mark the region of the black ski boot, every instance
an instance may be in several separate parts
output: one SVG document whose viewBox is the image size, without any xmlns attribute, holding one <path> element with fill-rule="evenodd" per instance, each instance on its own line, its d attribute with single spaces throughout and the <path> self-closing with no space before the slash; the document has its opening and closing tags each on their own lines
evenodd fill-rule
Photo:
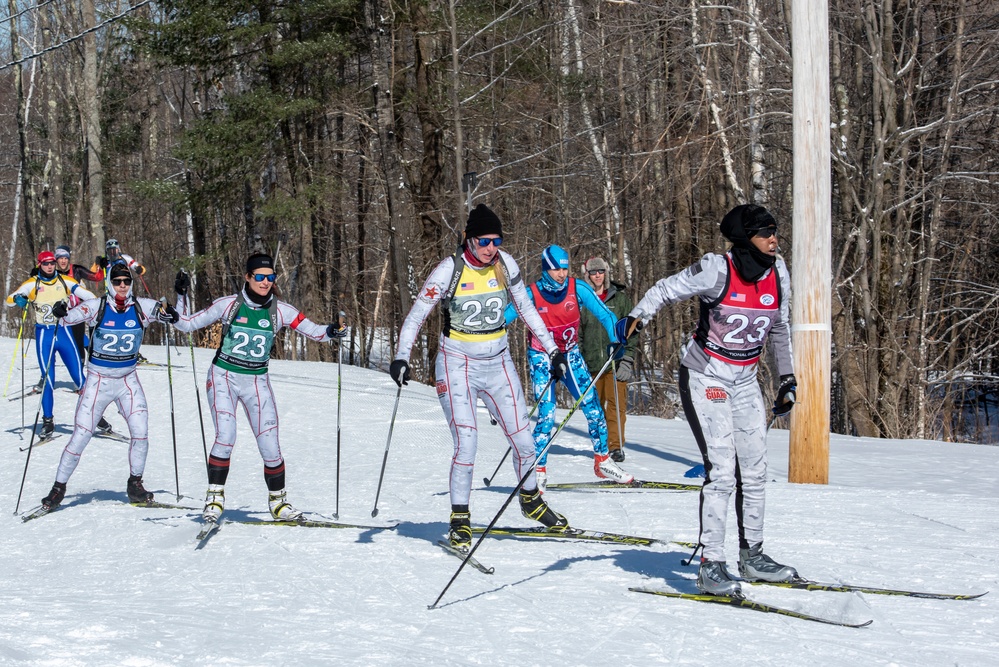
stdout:
<svg viewBox="0 0 999 667">
<path fill-rule="evenodd" d="M 100 435 L 101 434 L 109 434 L 113 432 L 113 427 L 105 418 L 101 417 L 101 418 L 96 426 L 95 433 Z"/>
<path fill-rule="evenodd" d="M 448 537 L 449 542 L 452 547 L 461 550 L 466 550 L 470 547 L 472 539 L 472 533 L 470 525 L 470 513 L 467 505 L 463 506 L 453 505 L 450 517 L 450 527 Z"/>
<path fill-rule="evenodd" d="M 127 494 L 130 503 L 147 503 L 152 502 L 154 497 L 152 493 L 146 490 L 143 485 L 141 476 L 132 475 L 128 478 L 127 487 Z"/>
<path fill-rule="evenodd" d="M 66 484 L 64 483 L 55 482 L 50 492 L 41 502 L 42 506 L 49 510 L 56 508 L 61 503 L 65 496 L 66 490 Z"/>
<path fill-rule="evenodd" d="M 42 428 L 38 438 L 41 440 L 45 440 L 54 436 L 54 417 L 43 417 L 42 422 Z"/>
<path fill-rule="evenodd" d="M 568 520 L 562 515 L 552 510 L 542 498 L 541 492 L 537 489 L 532 490 L 521 490 L 519 496 L 520 504 L 523 515 L 527 518 L 540 522 L 553 532 L 563 532 L 569 527 Z"/>
</svg>

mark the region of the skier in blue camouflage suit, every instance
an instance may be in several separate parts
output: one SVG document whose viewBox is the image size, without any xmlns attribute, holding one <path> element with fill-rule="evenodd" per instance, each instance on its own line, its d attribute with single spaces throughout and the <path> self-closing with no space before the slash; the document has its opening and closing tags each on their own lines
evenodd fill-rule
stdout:
<svg viewBox="0 0 999 667">
<path fill-rule="evenodd" d="M 569 277 L 569 254 L 561 246 L 549 245 L 541 254 L 542 277 L 526 290 L 559 348 L 566 356 L 570 372 L 560 380 L 577 401 L 593 380 L 577 345 L 580 327 L 580 312 L 584 308 L 595 315 L 608 333 L 610 340 L 615 341 L 615 316 L 603 303 L 588 284 Z M 551 380 L 551 364 L 535 335 L 528 333 L 528 357 L 535 399 L 538 403 L 538 420 L 534 430 L 535 445 L 538 456 L 537 474 L 540 489 L 547 483 L 547 446 L 554 430 L 555 396 L 556 385 Z M 594 452 L 594 471 L 597 477 L 627 484 L 635 479 L 609 458 L 607 442 L 607 425 L 597 392 L 591 388 L 579 406 L 586 418 Z M 508 306 L 505 314 L 508 325 L 517 318 L 517 312 Z"/>
</svg>

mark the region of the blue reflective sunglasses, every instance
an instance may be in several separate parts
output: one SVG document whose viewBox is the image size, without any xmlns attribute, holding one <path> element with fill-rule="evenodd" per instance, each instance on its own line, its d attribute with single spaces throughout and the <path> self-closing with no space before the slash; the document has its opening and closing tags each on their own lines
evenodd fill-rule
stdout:
<svg viewBox="0 0 999 667">
<path fill-rule="evenodd" d="M 273 283 L 276 279 L 276 274 L 261 274 L 253 274 L 253 277 L 256 282 L 260 282 L 267 281 Z"/>
<path fill-rule="evenodd" d="M 502 245 L 503 238 L 483 238 L 479 237 L 481 238 L 477 238 L 477 242 L 480 247 L 488 247 L 491 243 L 498 247 Z"/>
</svg>

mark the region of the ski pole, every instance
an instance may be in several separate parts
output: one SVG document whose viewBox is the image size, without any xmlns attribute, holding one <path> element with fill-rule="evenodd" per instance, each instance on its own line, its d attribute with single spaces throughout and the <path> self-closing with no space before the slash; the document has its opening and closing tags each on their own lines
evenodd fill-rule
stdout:
<svg viewBox="0 0 999 667">
<path fill-rule="evenodd" d="M 41 413 L 44 396 L 44 388 L 39 400 L 39 402 L 31 437 L 29 441 L 23 474 L 14 512 L 17 516 L 26 478 L 26 475 L 35 439 L 35 433 Z M 58 319 L 53 333 L 48 361 L 45 367 L 45 382 L 54 390 L 54 382 L 50 383 L 49 374 L 53 360 L 59 328 L 61 325 Z"/>
<path fill-rule="evenodd" d="M 336 420 L 337 426 L 336 449 L 336 483 L 334 519 L 338 519 L 339 507 L 341 444 L 341 417 L 342 395 L 342 347 L 339 340 L 337 346 L 337 415 Z M 341 330 L 345 325 L 346 314 L 341 310 L 338 316 L 339 326 Z"/>
<path fill-rule="evenodd" d="M 378 513 L 377 506 L 387 461 L 396 416 L 402 389 L 402 384 L 398 388 L 390 423 L 390 426 L 379 479 L 374 505 L 371 516 L 376 517 Z"/>
<path fill-rule="evenodd" d="M 15 344 L 15 349 L 13 354 L 6 381 L 3 396 L 6 398 L 8 391 L 10 379 L 11 379 L 14 366 L 14 362 L 17 356 L 18 349 L 20 346 L 27 309 L 22 310 L 22 317 L 20 323 L 18 334 Z M 22 372 L 23 370 L 23 362 L 22 364 Z"/>
<path fill-rule="evenodd" d="M 610 365 L 613 359 L 613 355 L 606 362 L 592 382 L 587 385 L 569 411 L 536 459 L 534 464 L 522 476 L 514 489 L 465 557 L 452 577 L 429 609 L 435 609 L 440 601 L 488 534 L 496 524 L 500 517 L 534 471 L 538 459 L 546 453 L 557 436 L 563 429 L 588 393 Z"/>
<path fill-rule="evenodd" d="M 179 491 L 179 473 L 175 419 L 174 395 L 173 390 L 172 375 L 171 352 L 171 343 L 169 337 L 169 326 L 165 332 L 167 358 L 168 382 L 170 401 L 170 406 L 171 426 L 173 445 L 173 455 L 175 467 L 176 498 L 179 502 L 182 497 Z M 160 297 L 160 311 L 165 311 L 167 306 L 167 302 L 165 297 Z"/>
<path fill-rule="evenodd" d="M 198 378 L 195 365 L 195 358 L 193 340 L 193 334 L 188 333 L 189 345 L 191 357 L 193 380 L 194 378 L 199 419 L 203 444 L 203 449 L 206 466 L 206 471 L 208 466 L 208 458 L 207 445 L 200 396 L 200 389 L 198 385 Z"/>
<path fill-rule="evenodd" d="M 611 368 L 613 382 L 614 398 L 616 417 L 616 424 L 618 433 L 620 450 L 624 453 L 624 444 L 623 431 L 621 423 L 620 396 L 618 389 L 618 381 L 616 375 L 616 361 Z M 627 400 L 627 386 L 625 390 Z"/>
<path fill-rule="evenodd" d="M 188 337 L 192 368 L 192 375 L 195 386 L 195 390 L 203 445 L 203 451 L 207 471 L 208 465 L 208 455 L 206 437 L 201 403 L 200 398 L 200 389 L 198 386 L 198 376 L 196 370 L 193 337 L 193 333 L 188 333 Z M 193 310 L 193 297 L 189 296 L 185 302 L 189 313 Z M 181 272 L 188 276 L 187 270 L 181 269 Z M 190 293 L 190 288 L 187 292 Z"/>
<path fill-rule="evenodd" d="M 486 487 L 489 487 L 505 461 L 512 451 L 512 446 L 508 446 L 507 450 L 491 476 L 483 479 Z M 554 382 L 554 377 L 552 377 L 539 395 L 542 396 L 547 392 Z M 530 420 L 541 401 L 537 401 L 529 413 L 527 419 Z"/>
</svg>

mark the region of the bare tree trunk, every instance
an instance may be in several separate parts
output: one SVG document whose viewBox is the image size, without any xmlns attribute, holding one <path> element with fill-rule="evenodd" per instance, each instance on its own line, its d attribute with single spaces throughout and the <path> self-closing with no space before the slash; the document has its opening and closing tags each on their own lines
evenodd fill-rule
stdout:
<svg viewBox="0 0 999 667">
<path fill-rule="evenodd" d="M 612 173 L 595 126 L 589 100 L 584 92 L 580 92 L 579 99 L 583 119 L 593 155 L 602 176 L 604 210 L 609 213 L 606 224 L 608 238 L 622 238 L 622 220 Z M 564 54 L 572 59 L 564 67 L 582 78 L 584 74 L 584 63 L 582 45 L 582 33 L 578 15 L 574 0 L 564 0 L 567 19 L 571 36 L 572 54 Z M 622 267 L 630 281 L 631 274 L 630 266 Z M 622 257 L 627 257 L 629 252 L 625 249 L 620 252 Z"/>
<path fill-rule="evenodd" d="M 27 95 L 25 96 L 23 85 L 23 72 L 21 64 L 14 65 L 14 74 L 17 99 L 17 109 L 16 113 L 19 142 L 19 158 L 18 175 L 15 190 L 12 230 L 5 281 L 4 293 L 9 295 L 17 245 L 17 227 L 20 216 L 20 207 L 24 205 L 24 222 L 29 252 L 31 256 L 36 255 L 34 233 L 32 228 L 28 198 L 30 190 L 30 176 L 28 168 L 29 159 L 26 132 L 30 111 L 31 99 L 34 87 L 35 61 L 32 61 L 31 73 Z M 17 21 L 10 21 L 10 33 L 12 60 L 17 61 L 21 59 Z M 7 308 L 0 310 L 0 331 L 4 331 L 7 321 Z M 14 15 L 17 10 L 16 0 L 9 0 L 8 7 L 10 15 Z"/>
<path fill-rule="evenodd" d="M 104 200 L 103 196 L 104 178 L 102 159 L 102 148 L 97 60 L 97 36 L 93 31 L 84 36 L 83 102 L 85 122 L 84 134 L 86 143 L 87 157 L 90 232 L 99 252 L 103 252 L 106 236 L 104 225 Z M 93 0 L 82 0 L 82 10 L 85 30 L 96 26 L 96 14 Z"/>
<path fill-rule="evenodd" d="M 376 118 L 378 163 L 381 169 L 388 217 L 388 230 L 390 253 L 393 263 L 397 311 L 400 316 L 407 310 L 411 301 L 408 288 L 408 265 L 404 243 L 414 217 L 411 194 L 402 169 L 396 138 L 391 66 L 393 62 L 393 13 L 391 7 L 381 0 L 368 0 L 365 4 L 365 24 L 368 34 L 372 57 L 371 61 Z M 384 326 L 398 327 L 401 323 L 401 316 L 399 322 L 386 322 Z"/>
</svg>

